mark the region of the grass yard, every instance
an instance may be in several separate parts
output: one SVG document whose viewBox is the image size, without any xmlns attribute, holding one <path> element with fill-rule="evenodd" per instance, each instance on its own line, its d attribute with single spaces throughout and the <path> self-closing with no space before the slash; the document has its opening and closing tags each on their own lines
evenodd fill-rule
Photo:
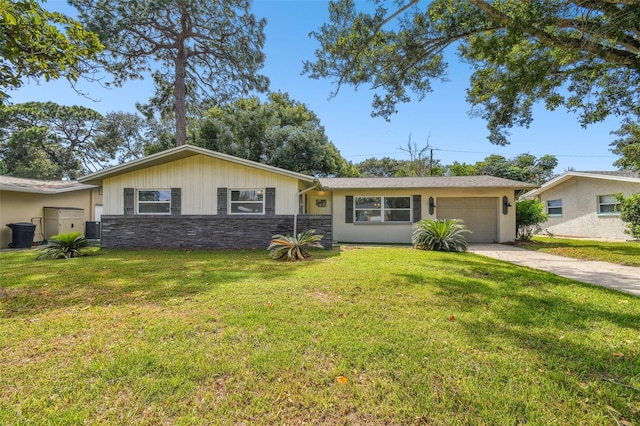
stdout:
<svg viewBox="0 0 640 426">
<path fill-rule="evenodd" d="M 177 424 L 294 424 L 563 425 L 640 425 L 640 298 L 526 269 L 467 253 L 435 253 L 395 247 L 316 252 L 312 261 L 291 264 L 269 260 L 266 251 L 103 251 L 78 259 L 36 262 L 32 251 L 1 253 L 0 329 L 0 425 L 41 424 Z"/>
<path fill-rule="evenodd" d="M 621 242 L 601 241 L 574 239 L 566 239 L 537 236 L 530 242 L 521 246 L 524 248 L 574 258 L 586 260 L 592 260 L 609 262 L 623 265 L 636 266 L 640 267 L 640 242 Z"/>
</svg>

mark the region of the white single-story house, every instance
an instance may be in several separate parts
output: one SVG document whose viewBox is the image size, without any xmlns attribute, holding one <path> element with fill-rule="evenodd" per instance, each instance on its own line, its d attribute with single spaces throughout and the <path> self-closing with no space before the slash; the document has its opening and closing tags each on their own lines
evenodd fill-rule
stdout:
<svg viewBox="0 0 640 426">
<path fill-rule="evenodd" d="M 515 193 L 533 185 L 489 176 L 400 178 L 317 178 L 189 145 L 185 145 L 94 173 L 79 179 L 81 183 L 102 187 L 104 199 L 101 236 L 103 247 L 237 248 L 265 248 L 273 234 L 288 234 L 313 229 L 324 236 L 321 244 L 330 248 L 334 242 L 408 243 L 417 221 L 424 218 L 461 218 L 473 232 L 469 237 L 470 242 L 506 242 L 515 240 Z"/>
<path fill-rule="evenodd" d="M 537 189 L 528 192 L 521 198 L 532 199 L 538 199 L 542 202 L 549 217 L 548 221 L 542 225 L 544 233 L 548 233 L 559 236 L 620 240 L 630 239 L 629 235 L 625 234 L 626 224 L 621 220 L 619 203 L 615 199 L 613 194 L 620 193 L 627 196 L 640 192 L 640 174 L 632 172 L 614 171 L 595 171 L 583 172 L 569 171 L 547 182 Z"/>
<path fill-rule="evenodd" d="M 102 200 L 101 189 L 95 186 L 80 183 L 76 181 L 46 181 L 5 176 L 0 176 L 0 248 L 6 248 L 13 240 L 12 230 L 5 225 L 13 224 L 30 223 L 36 226 L 34 230 L 34 241 L 40 241 L 45 240 L 56 234 L 68 232 L 79 232 L 84 234 L 86 221 L 98 220 L 102 207 Z"/>
</svg>

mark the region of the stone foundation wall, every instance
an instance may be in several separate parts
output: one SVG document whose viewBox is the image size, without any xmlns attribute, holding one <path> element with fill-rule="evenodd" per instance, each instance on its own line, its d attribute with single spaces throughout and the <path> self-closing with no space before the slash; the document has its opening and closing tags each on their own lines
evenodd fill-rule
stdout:
<svg viewBox="0 0 640 426">
<path fill-rule="evenodd" d="M 106 248 L 157 248 L 190 249 L 266 249 L 274 234 L 292 234 L 294 215 L 259 216 L 195 216 L 191 215 L 173 216 L 128 216 L 102 215 L 101 220 L 101 247 Z M 329 250 L 332 246 L 332 219 L 330 215 L 299 215 L 298 220 L 298 233 L 314 228 L 317 234 L 323 234 L 321 244 Z"/>
</svg>

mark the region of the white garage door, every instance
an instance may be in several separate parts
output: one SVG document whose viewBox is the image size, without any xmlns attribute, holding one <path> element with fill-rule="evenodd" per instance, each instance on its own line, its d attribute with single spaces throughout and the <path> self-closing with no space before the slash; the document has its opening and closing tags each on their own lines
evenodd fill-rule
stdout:
<svg viewBox="0 0 640 426">
<path fill-rule="evenodd" d="M 497 227 L 498 215 L 497 208 L 498 202 L 496 198 L 442 198 L 438 197 L 436 201 L 436 210 L 438 219 L 459 219 L 463 220 L 465 225 L 474 233 L 465 235 L 468 242 L 494 242 L 498 240 L 497 235 Z"/>
</svg>

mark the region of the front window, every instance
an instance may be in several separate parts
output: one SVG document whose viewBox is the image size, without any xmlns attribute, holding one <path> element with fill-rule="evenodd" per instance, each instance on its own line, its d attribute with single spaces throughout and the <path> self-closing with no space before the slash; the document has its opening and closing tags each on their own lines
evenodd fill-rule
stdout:
<svg viewBox="0 0 640 426">
<path fill-rule="evenodd" d="M 547 203 L 547 213 L 551 216 L 561 216 L 562 214 L 562 202 L 561 198 L 556 200 L 548 200 Z"/>
<path fill-rule="evenodd" d="M 240 190 L 230 190 L 230 214 L 264 214 L 264 189 L 244 189 Z"/>
<path fill-rule="evenodd" d="M 613 195 L 605 195 L 601 196 L 598 196 L 598 214 L 619 214 L 621 210 L 621 206 L 619 202 L 615 199 Z"/>
<path fill-rule="evenodd" d="M 148 189 L 143 190 L 138 190 L 137 195 L 137 208 L 138 214 L 171 214 L 171 189 L 156 189 L 152 190 Z"/>
<path fill-rule="evenodd" d="M 411 223 L 411 197 L 393 197 L 369 196 L 367 197 L 354 197 L 355 209 L 355 222 L 376 222 L 399 223 Z"/>
</svg>

